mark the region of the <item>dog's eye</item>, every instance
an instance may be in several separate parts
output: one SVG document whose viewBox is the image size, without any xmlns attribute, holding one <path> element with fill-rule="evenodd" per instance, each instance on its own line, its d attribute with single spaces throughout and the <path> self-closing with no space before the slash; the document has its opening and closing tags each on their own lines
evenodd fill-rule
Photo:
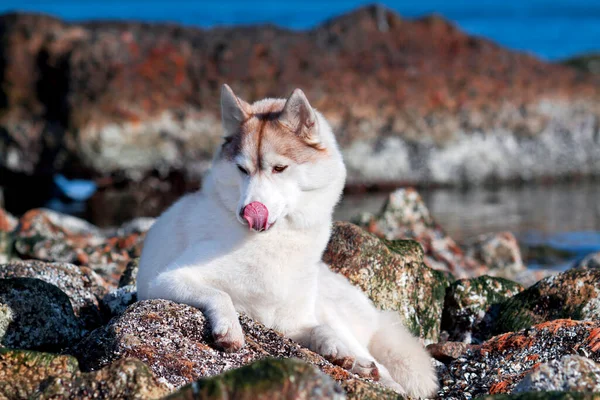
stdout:
<svg viewBox="0 0 600 400">
<path fill-rule="evenodd" d="M 248 171 L 246 169 L 239 165 L 237 165 L 238 170 L 243 173 L 243 174 L 248 175 Z"/>
<path fill-rule="evenodd" d="M 284 171 L 289 166 L 284 166 L 278 165 L 273 167 L 273 173 L 280 173 Z"/>
</svg>

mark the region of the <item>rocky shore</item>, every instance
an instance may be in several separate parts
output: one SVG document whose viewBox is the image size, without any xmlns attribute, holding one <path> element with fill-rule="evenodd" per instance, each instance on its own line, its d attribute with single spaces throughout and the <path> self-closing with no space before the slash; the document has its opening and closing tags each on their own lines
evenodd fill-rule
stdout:
<svg viewBox="0 0 600 400">
<path fill-rule="evenodd" d="M 373 382 L 352 374 L 246 316 L 239 315 L 248 343 L 241 351 L 225 353 L 214 346 L 206 319 L 198 309 L 164 300 L 137 301 L 135 289 L 137 263 L 143 239 L 153 220 L 140 218 L 115 229 L 101 229 L 79 219 L 42 209 L 30 211 L 18 219 L 0 209 L 0 398 L 203 399 L 243 398 L 400 399 L 398 395 Z M 323 259 L 366 293 L 382 309 L 396 311 L 414 334 L 419 335 L 435 360 L 440 382 L 439 399 L 539 399 L 592 399 L 600 397 L 600 254 L 592 255 L 563 273 L 526 273 L 513 238 L 505 234 L 486 236 L 462 246 L 447 236 L 412 189 L 394 191 L 380 215 L 361 215 L 352 223 L 336 223 Z"/>
<path fill-rule="evenodd" d="M 89 203 L 91 219 L 103 223 L 158 213 L 180 194 L 198 186 L 220 136 L 218 90 L 225 81 L 247 100 L 286 95 L 300 86 L 316 108 L 330 120 L 342 147 L 349 172 L 349 184 L 357 187 L 396 186 L 400 183 L 449 185 L 532 180 L 600 174 L 600 127 L 600 77 L 593 73 L 563 65 L 545 63 L 528 55 L 508 50 L 484 39 L 470 36 L 437 15 L 410 21 L 381 6 L 370 6 L 333 19 L 309 31 L 292 31 L 270 26 L 200 29 L 170 25 L 113 22 L 67 23 L 50 16 L 27 14 L 0 15 L 0 182 L 8 209 L 20 214 L 48 198 L 53 174 L 95 180 L 101 188 Z M 21 187 L 36 187 L 36 193 L 25 193 Z M 105 204 L 120 204 L 107 212 Z"/>
</svg>

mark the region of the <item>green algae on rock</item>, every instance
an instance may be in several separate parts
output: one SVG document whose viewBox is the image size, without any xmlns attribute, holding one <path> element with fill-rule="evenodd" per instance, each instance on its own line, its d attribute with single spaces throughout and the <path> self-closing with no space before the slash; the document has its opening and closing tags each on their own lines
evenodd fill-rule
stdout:
<svg viewBox="0 0 600 400">
<path fill-rule="evenodd" d="M 77 360 L 73 357 L 65 355 L 60 355 L 23 350 L 15 350 L 0 348 L 0 397 L 8 399 L 24 399 L 31 398 L 35 393 L 39 391 L 40 385 L 51 377 L 55 377 L 67 380 L 71 379 L 78 370 L 78 365 Z"/>
<path fill-rule="evenodd" d="M 375 215 L 363 214 L 353 220 L 360 226 L 380 237 L 390 240 L 403 239 L 414 239 L 423 247 L 425 264 L 433 269 L 450 273 L 460 278 L 464 278 L 481 274 L 487 271 L 487 267 L 464 253 L 458 245 L 441 227 L 434 219 L 418 192 L 412 188 L 401 188 L 390 194 L 380 212 Z"/>
<path fill-rule="evenodd" d="M 496 312 L 495 308 L 502 302 L 521 292 L 524 288 L 519 284 L 506 279 L 484 275 L 476 278 L 458 280 L 450 285 L 446 292 L 444 307 L 441 323 L 441 329 L 447 331 L 449 335 L 449 340 L 470 343 L 480 343 L 482 338 L 481 332 L 489 332 L 489 326 L 494 319 Z"/>
<path fill-rule="evenodd" d="M 158 398 L 165 394 L 166 390 L 157 383 L 148 368 L 138 360 L 126 359 L 118 361 L 98 371 L 83 373 L 79 371 L 77 360 L 71 356 L 20 350 L 0 349 L 0 397 L 8 399 L 74 399 L 87 398 L 110 399 L 147 399 Z"/>
<path fill-rule="evenodd" d="M 333 227 L 332 234 L 323 258 L 333 271 L 340 273 L 348 278 L 351 283 L 361 288 L 378 307 L 384 310 L 398 311 L 406 326 L 415 334 L 430 342 L 437 341 L 440 331 L 440 324 L 446 287 L 449 282 L 442 272 L 431 269 L 423 264 L 423 250 L 417 242 L 410 240 L 382 240 L 351 223 L 336 222 Z"/>
<path fill-rule="evenodd" d="M 0 316 L 11 319 L 8 325 L 4 322 L 0 322 L 0 326 L 6 326 L 3 337 L 0 338 L 0 344 L 7 347 L 51 351 L 59 351 L 80 339 L 86 331 L 79 318 L 75 315 L 70 301 L 66 294 L 55 286 L 38 279 L 28 278 L 14 278 L 10 279 L 0 279 L 0 303 L 5 311 Z M 10 308 L 10 312 L 6 312 L 6 308 Z"/>
<path fill-rule="evenodd" d="M 341 400 L 346 398 L 342 389 L 337 385 L 333 379 L 312 365 L 297 359 L 281 359 L 267 358 L 213 377 L 201 379 L 185 386 L 176 392 L 166 397 L 165 400 L 191 400 L 196 399 L 213 400 L 229 398 L 243 400 L 253 400 L 268 399 L 279 400 L 296 398 L 309 399 L 320 399 Z"/>
<path fill-rule="evenodd" d="M 600 394 L 600 365 L 588 358 L 576 355 L 568 355 L 558 359 L 551 360 L 541 365 L 527 375 L 515 388 L 514 393 L 533 392 L 559 391 L 568 392 L 595 392 Z"/>
<path fill-rule="evenodd" d="M 491 336 L 506 332 L 514 332 L 545 321 L 568 318 L 575 320 L 600 320 L 600 269 L 579 269 L 575 268 L 554 276 L 547 277 L 531 287 L 498 305 L 497 313 L 489 330 L 484 336 Z"/>
</svg>

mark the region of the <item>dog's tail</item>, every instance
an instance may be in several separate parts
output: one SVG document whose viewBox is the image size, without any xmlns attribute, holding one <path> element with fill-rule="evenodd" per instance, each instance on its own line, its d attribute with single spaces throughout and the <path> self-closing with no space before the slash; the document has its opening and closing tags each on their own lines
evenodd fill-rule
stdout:
<svg viewBox="0 0 600 400">
<path fill-rule="evenodd" d="M 394 380 L 400 384 L 409 395 L 416 397 L 425 397 L 433 395 L 438 390 L 438 379 L 430 357 L 426 351 L 415 337 L 411 335 L 402 323 L 396 312 L 382 312 L 378 329 L 373 336 L 369 344 L 369 350 L 376 360 L 387 368 Z"/>
</svg>

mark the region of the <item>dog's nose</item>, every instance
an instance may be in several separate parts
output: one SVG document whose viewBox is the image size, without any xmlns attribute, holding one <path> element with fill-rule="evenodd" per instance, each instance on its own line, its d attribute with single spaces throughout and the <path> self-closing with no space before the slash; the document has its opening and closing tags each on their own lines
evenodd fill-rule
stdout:
<svg viewBox="0 0 600 400">
<path fill-rule="evenodd" d="M 268 216 L 268 210 L 266 206 L 262 203 L 255 201 L 250 203 L 244 207 L 240 214 L 241 218 L 247 221 L 250 230 L 261 231 L 269 229 Z"/>
</svg>

